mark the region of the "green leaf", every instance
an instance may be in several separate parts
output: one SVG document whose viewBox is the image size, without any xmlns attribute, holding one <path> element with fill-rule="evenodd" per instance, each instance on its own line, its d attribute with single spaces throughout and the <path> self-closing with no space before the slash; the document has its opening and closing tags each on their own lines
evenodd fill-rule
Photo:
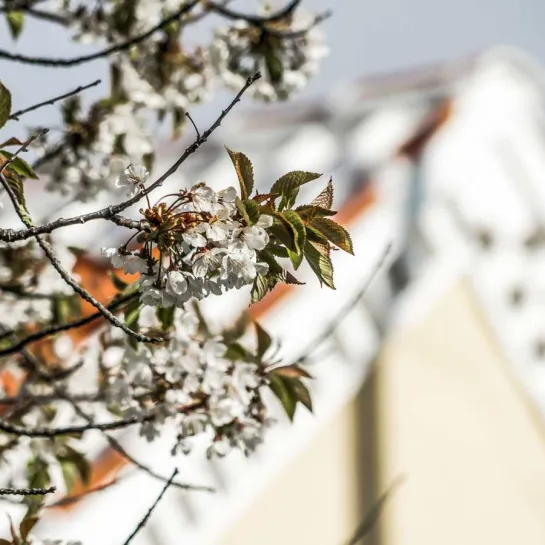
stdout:
<svg viewBox="0 0 545 545">
<path fill-rule="evenodd" d="M 25 145 L 27 143 L 21 141 L 17 138 L 16 137 L 12 137 L 0 144 L 0 149 L 1 147 L 10 146 L 16 146 L 21 147 Z"/>
<path fill-rule="evenodd" d="M 250 217 L 245 206 L 243 201 L 237 196 L 235 199 L 235 203 L 238 210 L 243 218 L 245 223 L 250 226 Z"/>
<path fill-rule="evenodd" d="M 283 64 L 280 58 L 276 54 L 270 51 L 265 54 L 265 62 L 267 71 L 269 75 L 270 80 L 273 84 L 281 81 L 283 76 L 284 69 Z"/>
<path fill-rule="evenodd" d="M 248 358 L 248 352 L 240 343 L 234 342 L 229 344 L 226 351 L 224 355 L 225 358 L 231 361 L 240 361 L 238 360 L 246 361 Z"/>
<path fill-rule="evenodd" d="M 334 194 L 332 181 L 331 177 L 326 187 L 311 203 L 312 205 L 327 209 L 331 209 L 333 204 L 333 198 Z"/>
<path fill-rule="evenodd" d="M 289 197 L 290 194 L 301 186 L 320 177 L 322 174 L 303 171 L 291 171 L 279 178 L 273 185 L 270 192 L 279 195 L 284 195 Z"/>
<path fill-rule="evenodd" d="M 25 20 L 24 12 L 18 10 L 14 10 L 6 12 L 6 21 L 10 30 L 11 35 L 14 40 L 16 40 L 22 32 Z"/>
<path fill-rule="evenodd" d="M 27 465 L 26 472 L 27 480 L 29 488 L 47 488 L 50 484 L 50 477 L 47 463 L 38 457 L 35 457 L 30 459 Z"/>
<path fill-rule="evenodd" d="M 74 464 L 74 463 L 69 460 L 63 458 L 59 458 L 59 462 L 62 472 L 64 482 L 67 490 L 70 491 L 72 490 L 76 482 L 78 474 L 77 469 Z"/>
<path fill-rule="evenodd" d="M 269 386 L 271 390 L 281 403 L 286 413 L 290 420 L 293 420 L 297 401 L 292 391 L 287 386 L 283 378 L 275 373 L 271 373 L 269 376 Z"/>
<path fill-rule="evenodd" d="M 283 195 L 279 204 L 278 207 L 279 210 L 283 210 L 288 209 L 293 207 L 296 201 L 299 191 L 299 187 L 293 189 L 290 193 Z"/>
<path fill-rule="evenodd" d="M 313 378 L 307 371 L 303 369 L 299 366 L 295 364 L 291 364 L 293 365 L 289 365 L 275 368 L 274 373 L 278 375 L 283 377 L 294 378 L 300 378 L 302 377 L 311 379 Z"/>
<path fill-rule="evenodd" d="M 67 296 L 63 295 L 55 295 L 52 299 L 52 304 L 51 308 L 53 321 L 55 324 L 59 324 L 67 322 L 69 320 L 71 312 L 71 307 Z"/>
<path fill-rule="evenodd" d="M 258 222 L 260 216 L 259 207 L 257 203 L 249 199 L 243 201 L 246 212 L 250 221 L 249 225 L 252 225 Z"/>
<path fill-rule="evenodd" d="M 6 150 L 0 150 L 0 154 L 7 158 L 12 160 L 7 168 L 26 178 L 34 179 L 38 179 L 38 177 L 32 168 L 28 163 L 18 156 L 13 159 L 14 153 L 10 152 Z"/>
<path fill-rule="evenodd" d="M 129 284 L 127 283 L 116 275 L 113 271 L 108 271 L 108 275 L 110 278 L 115 288 L 120 292 L 121 292 L 126 289 Z"/>
<path fill-rule="evenodd" d="M 30 533 L 35 525 L 39 521 L 39 517 L 34 515 L 32 516 L 25 516 L 21 522 L 19 526 L 19 532 L 24 542 Z"/>
<path fill-rule="evenodd" d="M 285 277 L 283 281 L 287 284 L 296 285 L 305 285 L 305 283 L 298 280 L 293 274 L 288 271 L 284 271 L 285 273 Z"/>
<path fill-rule="evenodd" d="M 10 531 L 12 539 L 12 543 L 18 545 L 22 542 L 16 532 L 13 522 L 10 515 L 8 515 L 10 527 Z"/>
<path fill-rule="evenodd" d="M 83 454 L 77 450 L 73 448 L 68 445 L 65 445 L 66 451 L 65 456 L 64 454 L 63 459 L 73 464 L 77 474 L 80 478 L 83 484 L 86 486 L 90 483 L 91 473 L 91 466 L 89 462 Z"/>
<path fill-rule="evenodd" d="M 298 207 L 294 209 L 300 216 L 305 223 L 310 222 L 317 216 L 334 216 L 338 212 L 331 210 L 314 205 L 303 205 Z"/>
<path fill-rule="evenodd" d="M 248 199 L 254 187 L 254 176 L 252 163 L 243 153 L 232 151 L 226 145 L 226 149 L 232 161 L 236 171 L 240 186 L 242 200 Z"/>
<path fill-rule="evenodd" d="M 264 357 L 263 356 L 270 347 L 272 343 L 272 338 L 257 322 L 253 322 L 256 330 L 257 342 L 257 353 L 260 358 Z"/>
<path fill-rule="evenodd" d="M 268 244 L 267 247 L 267 251 L 274 256 L 281 258 L 287 258 L 289 257 L 287 249 L 283 246 L 278 245 L 274 244 Z"/>
<path fill-rule="evenodd" d="M 324 255 L 316 248 L 315 243 L 307 242 L 305 246 L 305 256 L 311 268 L 318 278 L 321 284 L 323 283 L 332 289 L 335 289 L 333 278 L 333 266 L 330 258 L 326 255 Z"/>
<path fill-rule="evenodd" d="M 303 252 L 306 240 L 306 232 L 305 225 L 297 213 L 288 209 L 287 211 L 283 212 L 283 216 L 289 224 L 293 232 L 293 236 L 295 251 L 288 249 L 288 254 L 295 269 L 298 269 L 303 259 Z"/>
<path fill-rule="evenodd" d="M 11 112 L 11 94 L 9 90 L 0 82 L 0 128 L 4 126 L 10 116 Z"/>
<path fill-rule="evenodd" d="M 328 239 L 332 243 L 341 249 L 353 255 L 353 247 L 350 235 L 342 226 L 327 218 L 323 217 L 316 217 L 312 222 L 312 227 L 314 228 Z"/>
<path fill-rule="evenodd" d="M 279 214 L 274 214 L 274 221 L 273 225 L 269 229 L 269 233 L 273 235 L 278 241 L 288 249 L 295 250 L 294 235 L 293 230 L 287 221 L 283 216 Z"/>
<path fill-rule="evenodd" d="M 7 168 L 4 172 L 4 176 L 8 184 L 14 193 L 17 199 L 17 202 L 26 210 L 26 200 L 24 194 L 24 185 L 22 180 L 19 175 Z"/>
<path fill-rule="evenodd" d="M 134 331 L 138 331 L 139 327 L 138 321 L 140 314 L 141 307 L 141 303 L 139 299 L 134 299 L 136 300 L 130 302 L 125 311 L 125 323 L 128 327 Z"/>
<path fill-rule="evenodd" d="M 157 307 L 156 313 L 157 317 L 161 323 L 163 330 L 169 330 L 173 326 L 174 322 L 175 307 L 174 306 L 170 307 Z"/>
<path fill-rule="evenodd" d="M 233 341 L 237 340 L 243 336 L 247 329 L 249 318 L 247 311 L 240 314 L 240 315 L 232 326 L 223 330 L 222 335 L 224 342 L 228 344 Z"/>
<path fill-rule="evenodd" d="M 254 282 L 251 292 L 251 300 L 252 304 L 253 304 L 259 301 L 267 294 L 270 289 L 268 280 L 266 276 L 258 273 Z"/>
<path fill-rule="evenodd" d="M 301 403 L 311 412 L 313 412 L 312 401 L 310 393 L 308 389 L 299 378 L 291 378 L 285 377 L 284 381 L 285 381 L 287 387 L 291 392 L 294 397 L 297 401 Z"/>
</svg>

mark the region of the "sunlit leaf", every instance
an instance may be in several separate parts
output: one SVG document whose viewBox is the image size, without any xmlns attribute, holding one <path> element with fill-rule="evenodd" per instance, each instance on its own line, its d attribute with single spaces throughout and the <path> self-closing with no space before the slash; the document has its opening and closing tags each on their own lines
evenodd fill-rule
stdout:
<svg viewBox="0 0 545 545">
<path fill-rule="evenodd" d="M 9 90 L 0 82 L 0 128 L 5 125 L 11 113 L 11 94 Z"/>
<path fill-rule="evenodd" d="M 332 289 L 335 289 L 333 278 L 333 266 L 331 260 L 327 255 L 323 255 L 316 247 L 314 243 L 308 241 L 305 247 L 305 256 L 310 266 L 318 278 L 320 282 L 326 285 Z"/>
<path fill-rule="evenodd" d="M 253 322 L 256 330 L 257 340 L 257 352 L 259 357 L 262 358 L 263 356 L 270 347 L 272 343 L 272 338 L 257 322 Z"/>
<path fill-rule="evenodd" d="M 303 171 L 291 171 L 279 178 L 273 185 L 270 192 L 280 195 L 290 195 L 292 191 L 307 183 L 319 178 L 321 174 Z"/>
<path fill-rule="evenodd" d="M 342 226 L 327 218 L 323 217 L 315 217 L 312 222 L 312 227 L 319 231 L 323 235 L 331 242 L 335 245 L 348 253 L 353 254 L 353 247 L 351 238 L 349 234 Z"/>
<path fill-rule="evenodd" d="M 19 37 L 23 29 L 25 20 L 25 16 L 23 11 L 17 10 L 14 10 L 6 12 L 5 17 L 12 37 L 15 41 Z"/>
<path fill-rule="evenodd" d="M 333 198 L 334 194 L 333 189 L 332 179 L 330 179 L 326 187 L 322 191 L 310 204 L 327 209 L 331 209 L 333 204 Z"/>
<path fill-rule="evenodd" d="M 240 186 L 242 200 L 248 199 L 254 187 L 254 176 L 252 162 L 242 153 L 233 151 L 226 147 L 226 149 L 232 161 L 236 171 Z"/>
<path fill-rule="evenodd" d="M 292 391 L 289 390 L 285 382 L 281 376 L 271 373 L 269 376 L 269 386 L 271 390 L 281 403 L 286 413 L 290 420 L 293 420 L 297 401 Z"/>
</svg>

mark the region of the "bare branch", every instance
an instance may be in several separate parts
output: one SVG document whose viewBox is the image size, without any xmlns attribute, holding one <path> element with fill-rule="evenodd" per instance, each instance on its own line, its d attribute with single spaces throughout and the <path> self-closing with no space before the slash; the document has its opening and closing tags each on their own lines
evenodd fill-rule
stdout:
<svg viewBox="0 0 545 545">
<path fill-rule="evenodd" d="M 78 319 L 62 324 L 50 326 L 31 334 L 8 347 L 4 349 L 0 350 L 0 357 L 4 357 L 18 352 L 24 347 L 31 343 L 35 342 L 49 336 L 62 332 L 74 329 L 88 324 L 104 316 L 102 312 L 99 311 L 86 317 Z M 134 300 L 139 294 L 132 294 L 113 301 L 107 308 L 110 311 L 115 311 L 125 304 Z"/>
<path fill-rule="evenodd" d="M 28 395 L 20 395 L 13 397 L 8 397 L 0 398 L 0 406 L 11 406 L 23 403 L 29 403 L 33 405 L 42 405 L 62 400 L 62 401 L 67 401 L 53 394 L 49 395 Z M 95 393 L 72 394 L 72 399 L 77 402 L 93 402 L 100 401 L 104 398 L 99 393 L 93 392 Z"/>
<path fill-rule="evenodd" d="M 6 433 L 18 436 L 33 437 L 44 437 L 49 438 L 66 435 L 79 434 L 91 430 L 98 430 L 105 431 L 118 429 L 127 427 L 134 424 L 146 422 L 153 420 L 157 416 L 153 413 L 139 417 L 132 417 L 105 423 L 89 423 L 84 425 L 80 425 L 52 428 L 41 427 L 29 428 L 21 426 L 17 426 L 4 421 L 0 419 L 0 430 Z"/>
<path fill-rule="evenodd" d="M 227 18 L 235 20 L 243 20 L 256 26 L 262 26 L 267 23 L 279 21 L 291 15 L 300 4 L 302 0 L 292 0 L 283 8 L 267 16 L 257 16 L 245 14 L 231 10 L 224 5 L 218 4 L 216 2 L 206 1 L 205 4 L 208 8 Z"/>
<path fill-rule="evenodd" d="M 8 13 L 12 11 L 20 11 L 35 18 L 54 23 L 60 24 L 64 26 L 69 25 L 69 19 L 60 15 L 49 11 L 37 9 L 29 5 L 22 5 L 19 7 L 14 7 L 8 6 L 0 7 L 0 12 Z"/>
<path fill-rule="evenodd" d="M 90 88 L 97 86 L 102 81 L 99 79 L 91 83 L 77 88 L 71 91 L 64 94 L 43 102 L 37 104 L 24 109 L 19 110 L 15 112 L 10 115 L 9 119 L 15 120 L 19 120 L 20 116 L 48 105 L 53 105 L 57 102 L 64 99 L 80 93 Z"/>
<path fill-rule="evenodd" d="M 114 221 L 118 214 L 131 206 L 160 186 L 167 179 L 176 172 L 181 165 L 206 142 L 211 135 L 220 125 L 236 104 L 240 101 L 242 96 L 251 85 L 262 77 L 258 71 L 254 76 L 248 78 L 245 84 L 227 107 L 221 113 L 214 123 L 191 144 L 180 157 L 167 171 L 145 190 L 140 192 L 133 197 L 117 205 L 113 205 L 94 212 L 70 218 L 60 218 L 45 226 L 36 227 L 32 225 L 27 225 L 28 229 L 20 231 L 14 231 L 10 229 L 0 229 L 0 239 L 6 242 L 30 238 L 42 232 L 51 232 L 59 228 L 88 222 L 99 219 Z"/>
<path fill-rule="evenodd" d="M 117 477 L 108 482 L 98 486 L 89 489 L 82 493 L 74 495 L 67 496 L 51 504 L 43 506 L 47 509 L 48 508 L 64 507 L 78 502 L 87 497 L 88 495 L 105 490 L 117 484 L 121 481 L 128 477 L 132 476 L 134 473 L 134 469 L 131 473 L 120 477 Z"/>
<path fill-rule="evenodd" d="M 124 543 L 124 545 L 129 545 L 129 544 L 139 532 L 140 532 L 147 522 L 155 509 L 165 494 L 172 484 L 174 479 L 178 473 L 178 469 L 175 469 L 159 495 L 146 514 L 131 534 Z"/>
<path fill-rule="evenodd" d="M 49 129 L 44 129 L 32 137 L 17 150 L 0 168 L 0 174 L 2 174 L 7 167 L 17 158 L 20 153 L 27 152 L 30 145 L 40 137 L 49 132 Z"/>
<path fill-rule="evenodd" d="M 170 16 L 166 18 L 146 32 L 132 38 L 124 42 L 109 47 L 97 52 L 91 54 L 70 58 L 57 58 L 35 57 L 11 53 L 5 50 L 0 50 L 0 58 L 27 64 L 38 65 L 46 67 L 68 67 L 77 65 L 92 61 L 109 56 L 114 53 L 125 51 L 138 44 L 144 41 L 158 31 L 166 27 L 172 22 L 180 18 L 185 14 L 190 12 L 201 0 L 192 0 L 190 3 L 185 5 Z"/>
<path fill-rule="evenodd" d="M 25 488 L 21 489 L 15 488 L 0 488 L 0 496 L 11 495 L 33 496 L 38 495 L 44 495 L 56 492 L 56 486 L 52 486 L 48 488 Z"/>
<path fill-rule="evenodd" d="M 70 274 L 62 265 L 55 255 L 50 245 L 40 236 L 36 234 L 35 238 L 52 265 L 66 283 L 73 288 L 76 293 L 83 299 L 91 304 L 107 319 L 115 326 L 121 329 L 130 336 L 134 338 L 139 342 L 163 342 L 163 339 L 149 337 L 135 332 L 128 327 L 113 314 L 101 303 L 75 281 Z M 3 168 L 0 172 L 0 181 L 10 198 L 18 216 L 27 227 L 33 227 L 33 224 L 25 210 L 19 202 L 13 190 L 2 173 Z M 29 142 L 19 149 L 25 149 L 30 143 Z M 18 154 L 16 152 L 12 159 Z"/>
</svg>

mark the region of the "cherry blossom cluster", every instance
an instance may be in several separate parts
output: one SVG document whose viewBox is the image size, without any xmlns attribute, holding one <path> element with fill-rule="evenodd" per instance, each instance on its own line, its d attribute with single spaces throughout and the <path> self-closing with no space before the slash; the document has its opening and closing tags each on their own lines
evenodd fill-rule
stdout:
<svg viewBox="0 0 545 545">
<path fill-rule="evenodd" d="M 264 249 L 269 241 L 267 230 L 274 223 L 271 215 L 261 214 L 255 224 L 248 225 L 236 204 L 237 192 L 233 187 L 217 192 L 200 181 L 189 190 L 181 190 L 172 203 L 162 202 L 142 212 L 149 227 L 137 237 L 145 243 L 139 250 L 127 251 L 126 246 L 121 248 L 103 248 L 103 254 L 109 258 L 114 267 L 121 268 L 127 273 L 140 273 L 141 300 L 145 305 L 167 307 L 174 306 L 181 307 L 191 299 L 199 300 L 211 294 L 219 295 L 229 290 L 252 284 L 258 274 L 266 274 L 269 264 L 259 261 L 257 252 Z M 145 176 L 145 169 L 139 166 L 128 168 L 118 185 L 137 182 Z"/>
<path fill-rule="evenodd" d="M 321 30 L 313 24 L 313 19 L 310 15 L 298 13 L 294 16 L 264 27 L 256 27 L 245 21 L 238 21 L 231 25 L 218 28 L 211 46 L 212 61 L 217 74 L 227 87 L 233 89 L 239 88 L 249 75 L 259 70 L 265 76 L 250 91 L 251 95 L 258 99 L 268 102 L 287 99 L 306 87 L 310 78 L 318 71 L 319 63 L 328 53 Z"/>
<path fill-rule="evenodd" d="M 55 298 L 63 297 L 67 298 L 72 297 L 73 291 L 59 276 L 52 266 L 43 255 L 35 242 L 26 240 L 10 243 L 0 242 L 0 296 L 2 303 L 2 315 L 0 319 L 0 326 L 5 330 L 12 330 L 29 323 L 41 323 L 51 321 L 55 312 Z M 65 268 L 71 270 L 75 263 L 75 255 L 63 245 L 53 244 L 58 258 Z"/>
<path fill-rule="evenodd" d="M 105 378 L 103 387 L 108 407 L 127 418 L 153 414 L 153 418 L 140 424 L 140 434 L 151 441 L 160 434 L 165 423 L 175 426 L 177 441 L 172 453 L 180 451 L 186 454 L 191 451 L 193 438 L 204 435 L 210 439 L 207 456 L 224 456 L 233 448 L 239 448 L 249 455 L 262 441 L 263 430 L 272 422 L 266 417 L 266 409 L 259 390 L 268 383 L 263 368 L 253 361 L 247 361 L 238 353 L 233 357 L 223 336 L 206 334 L 199 330 L 199 319 L 193 310 L 175 309 L 172 321 L 172 331 L 167 342 L 158 346 L 146 345 L 131 346 L 126 337 L 120 338 L 112 329 L 99 358 L 99 365 Z M 159 321 L 151 308 L 145 307 L 139 318 L 139 329 L 160 328 Z"/>
<path fill-rule="evenodd" d="M 54 149 L 54 159 L 47 164 L 49 174 L 47 188 L 71 195 L 83 202 L 93 198 L 102 190 L 107 190 L 111 185 L 111 180 L 120 174 L 134 157 L 140 162 L 153 155 L 154 146 L 141 111 L 138 111 L 132 102 L 126 102 L 113 105 L 98 102 L 86 114 L 82 110 L 78 96 L 64 102 L 63 109 L 63 117 L 67 132 L 62 142 L 50 144 L 46 138 L 41 139 L 41 146 L 36 148 L 42 158 L 50 153 Z M 33 129 L 35 133 L 39 130 Z"/>
<path fill-rule="evenodd" d="M 276 20 L 264 23 L 258 22 L 261 15 L 266 22 L 271 10 L 261 10 L 260 17 L 246 20 L 230 16 L 230 24 L 216 27 L 207 43 L 191 44 L 186 37 L 186 28 L 194 25 L 214 10 L 209 4 L 187 0 L 122 0 L 85 3 L 71 0 L 55 0 L 52 5 L 54 13 L 61 13 L 75 40 L 86 43 L 107 41 L 108 45 L 115 45 L 149 32 L 146 39 L 109 56 L 109 95 L 82 110 L 77 99 L 67 101 L 64 108 L 64 138 L 43 142 L 42 155 L 38 163 L 50 174 L 48 189 L 72 195 L 85 202 L 109 187 L 107 181 L 118 175 L 122 164 L 143 163 L 151 169 L 155 155 L 149 120 L 157 119 L 157 131 L 164 121 L 170 124 L 173 138 L 177 138 L 187 125 L 186 114 L 191 107 L 212 97 L 217 83 L 230 89 L 240 89 L 248 77 L 260 70 L 264 77 L 251 88 L 249 94 L 257 99 L 266 101 L 285 100 L 303 89 L 318 69 L 319 63 L 328 52 L 316 18 L 297 9 Z M 155 28 L 170 18 L 170 24 Z"/>
</svg>

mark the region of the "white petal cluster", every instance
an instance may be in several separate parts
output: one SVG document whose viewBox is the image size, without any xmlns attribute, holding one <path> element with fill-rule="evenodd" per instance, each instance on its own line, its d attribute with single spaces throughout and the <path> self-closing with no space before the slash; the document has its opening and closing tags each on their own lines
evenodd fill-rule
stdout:
<svg viewBox="0 0 545 545">
<path fill-rule="evenodd" d="M 37 322 L 42 323 L 52 319 L 52 301 L 47 297 L 54 294 L 68 296 L 73 295 L 73 290 L 62 279 L 33 241 L 21 241 L 7 244 L 0 241 L 0 295 L 2 303 L 0 307 L 1 313 L 0 325 L 9 330 L 30 322 Z M 63 246 L 53 244 L 53 250 L 65 269 L 71 270 L 75 263 L 75 256 Z"/>
<path fill-rule="evenodd" d="M 210 51 L 215 70 L 224 83 L 231 89 L 240 89 L 247 79 L 259 70 L 263 77 L 250 87 L 249 94 L 266 102 L 286 99 L 305 88 L 310 78 L 317 72 L 320 60 L 328 54 L 322 32 L 314 26 L 312 17 L 298 12 L 291 23 L 278 25 L 278 34 L 270 35 L 263 42 L 260 30 L 243 21 L 238 21 L 231 26 L 217 29 Z M 294 37 L 289 35 L 306 29 L 310 29 Z M 283 31 L 287 37 L 280 37 Z"/>
<path fill-rule="evenodd" d="M 139 345 L 137 352 L 125 341 L 116 346 L 109 346 L 101 355 L 101 366 L 107 369 L 108 380 L 105 393 L 110 406 L 117 411 L 121 411 L 125 417 L 148 415 L 152 405 L 155 419 L 141 424 L 140 434 L 151 441 L 159 435 L 165 422 L 174 424 L 178 438 L 177 450 L 187 453 L 192 449 L 192 437 L 203 434 L 211 438 L 207 456 L 224 455 L 232 448 L 240 448 L 248 455 L 262 440 L 263 429 L 271 423 L 265 417 L 265 408 L 261 400 L 259 389 L 265 382 L 258 366 L 254 363 L 239 361 L 233 362 L 225 357 L 227 348 L 220 336 L 205 337 L 198 334 L 198 319 L 194 312 L 175 309 L 174 332 L 167 344 L 159 346 Z M 141 320 L 148 323 L 153 322 L 148 315 Z"/>
<path fill-rule="evenodd" d="M 232 186 L 218 193 L 202 182 L 193 186 L 186 196 L 187 202 L 176 212 L 193 219 L 187 228 L 181 231 L 169 249 L 169 255 L 160 262 L 143 255 L 143 251 L 129 253 L 115 248 L 102 248 L 102 254 L 109 258 L 114 267 L 121 268 L 127 273 L 140 273 L 141 301 L 148 306 L 181 307 L 191 299 L 201 300 L 211 294 L 219 295 L 227 290 L 236 289 L 252 284 L 258 274 L 266 274 L 269 265 L 259 261 L 257 252 L 264 249 L 270 239 L 267 230 L 272 224 L 272 216 L 262 215 L 256 224 L 249 226 L 242 223 L 235 203 L 236 191 Z"/>
<path fill-rule="evenodd" d="M 78 200 L 86 201 L 94 197 L 99 191 L 110 188 L 112 178 L 117 178 L 129 163 L 142 164 L 146 156 L 153 154 L 154 150 L 152 139 L 148 133 L 145 120 L 132 103 L 123 103 L 107 109 L 96 107 L 90 110 L 87 116 L 80 114 L 78 108 L 74 108 L 75 119 L 69 124 L 78 126 L 80 131 L 85 132 L 85 139 L 74 130 L 74 134 L 67 137 L 64 143 L 55 154 L 55 166 L 49 179 L 47 189 L 57 190 L 65 194 L 73 194 Z"/>
</svg>

